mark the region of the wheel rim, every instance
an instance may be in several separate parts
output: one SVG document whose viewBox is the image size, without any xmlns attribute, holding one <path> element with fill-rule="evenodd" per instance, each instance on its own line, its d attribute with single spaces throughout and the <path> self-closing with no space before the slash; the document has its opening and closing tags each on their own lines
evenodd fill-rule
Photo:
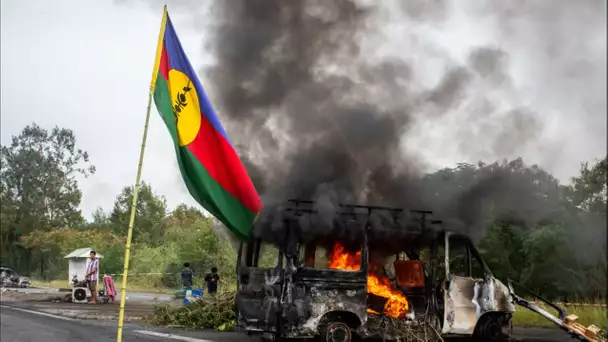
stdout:
<svg viewBox="0 0 608 342">
<path fill-rule="evenodd" d="M 351 335 L 350 330 L 348 326 L 342 323 L 335 323 L 330 325 L 330 326 L 327 330 L 326 337 L 326 341 L 339 342 L 346 342 L 351 341 Z"/>
</svg>

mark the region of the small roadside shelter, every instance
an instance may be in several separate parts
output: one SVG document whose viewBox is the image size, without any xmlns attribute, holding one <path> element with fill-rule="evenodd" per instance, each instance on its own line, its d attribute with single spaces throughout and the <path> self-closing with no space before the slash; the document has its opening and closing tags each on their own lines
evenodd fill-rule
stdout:
<svg viewBox="0 0 608 342">
<path fill-rule="evenodd" d="M 73 251 L 63 258 L 68 260 L 68 284 L 71 284 L 73 276 L 76 275 L 79 281 L 84 280 L 86 272 L 87 260 L 89 256 L 92 249 L 88 247 L 86 248 L 80 248 Z M 100 265 L 99 259 L 103 258 L 102 254 L 96 253 L 96 257 L 98 261 L 99 269 Z M 98 277 L 97 281 L 99 281 L 99 270 L 97 276 Z"/>
</svg>

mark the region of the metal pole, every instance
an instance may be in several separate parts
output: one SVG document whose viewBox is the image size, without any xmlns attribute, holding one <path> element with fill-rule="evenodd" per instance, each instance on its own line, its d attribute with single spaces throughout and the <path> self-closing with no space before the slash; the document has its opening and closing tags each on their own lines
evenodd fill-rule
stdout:
<svg viewBox="0 0 608 342">
<path fill-rule="evenodd" d="M 132 234 L 135 218 L 138 195 L 143 163 L 145 148 L 147 137 L 150 114 L 152 99 L 152 92 L 150 92 L 148 102 L 145 123 L 144 130 L 140 152 L 138 167 L 135 185 L 133 193 L 127 238 L 125 250 L 123 274 L 122 280 L 120 306 L 116 342 L 122 342 L 122 335 L 124 316 L 124 310 L 126 297 L 126 293 L 128 270 Z"/>
</svg>

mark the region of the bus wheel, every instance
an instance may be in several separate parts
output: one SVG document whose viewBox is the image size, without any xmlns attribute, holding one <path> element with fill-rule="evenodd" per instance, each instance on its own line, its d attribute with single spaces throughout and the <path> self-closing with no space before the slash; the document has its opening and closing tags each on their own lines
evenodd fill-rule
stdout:
<svg viewBox="0 0 608 342">
<path fill-rule="evenodd" d="M 510 338 L 510 329 L 512 325 L 511 316 L 507 314 L 490 313 L 482 316 L 479 320 L 475 329 L 473 336 L 473 341 L 504 341 Z"/>
<path fill-rule="evenodd" d="M 350 328 L 346 323 L 339 321 L 333 321 L 326 324 L 321 332 L 321 342 L 352 342 L 352 332 Z"/>
</svg>

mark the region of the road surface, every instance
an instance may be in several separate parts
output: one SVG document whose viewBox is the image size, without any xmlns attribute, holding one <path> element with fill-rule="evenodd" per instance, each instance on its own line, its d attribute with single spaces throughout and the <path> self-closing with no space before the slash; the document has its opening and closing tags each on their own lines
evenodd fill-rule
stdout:
<svg viewBox="0 0 608 342">
<path fill-rule="evenodd" d="M 0 306 L 0 341 L 5 342 L 62 342 L 66 341 L 88 342 L 116 342 L 116 321 L 105 322 L 90 320 L 79 320 L 14 307 Z M 235 333 L 206 332 L 194 331 L 189 332 L 172 329 L 159 329 L 133 324 L 125 324 L 122 341 L 129 342 L 158 342 L 162 341 L 211 342 L 246 342 L 255 340 L 241 334 Z"/>
<path fill-rule="evenodd" d="M 75 341 L 82 342 L 90 341 L 99 342 L 110 342 L 116 340 L 116 321 L 80 320 L 22 308 L 9 307 L 2 305 L 0 309 L 0 341 L 5 342 L 38 342 L 42 341 L 51 342 Z M 123 342 L 153 342 L 166 341 L 207 342 L 247 342 L 260 341 L 242 334 L 210 331 L 187 331 L 175 329 L 163 329 L 135 324 L 126 324 L 123 333 Z M 561 331 L 546 329 L 521 329 L 516 331 L 516 337 L 526 342 L 570 342 L 574 340 Z"/>
</svg>

